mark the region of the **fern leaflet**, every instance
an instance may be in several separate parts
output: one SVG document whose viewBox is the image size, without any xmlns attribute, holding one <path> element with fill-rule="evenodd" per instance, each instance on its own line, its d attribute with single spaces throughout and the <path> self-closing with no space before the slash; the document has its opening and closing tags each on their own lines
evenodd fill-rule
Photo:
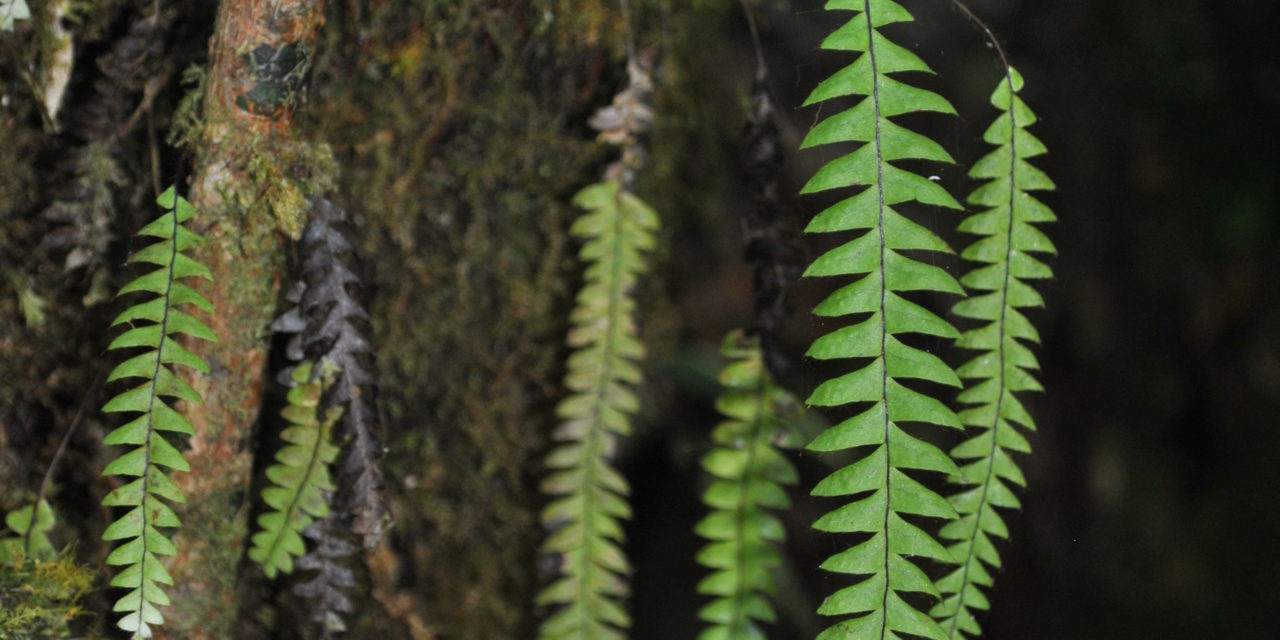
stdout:
<svg viewBox="0 0 1280 640">
<path fill-rule="evenodd" d="M 963 424 L 981 431 L 955 448 L 951 455 L 958 460 L 969 461 L 961 470 L 960 481 L 964 486 L 950 501 L 961 517 L 942 529 L 941 537 L 954 543 L 949 549 L 959 567 L 936 584 L 946 598 L 931 611 L 952 638 L 981 634 L 971 610 L 986 610 L 990 605 L 979 587 L 991 587 L 992 577 L 985 566 L 999 567 L 1001 561 L 990 537 L 1008 538 L 1008 529 L 994 507 L 1019 508 L 1019 501 L 1006 482 L 1025 487 L 1025 478 L 1009 452 L 1029 453 L 1030 447 L 1015 425 L 1034 430 L 1034 423 L 1014 392 L 1043 390 L 1030 372 L 1039 368 L 1036 357 L 1021 341 L 1039 343 L 1039 334 L 1019 309 L 1043 306 L 1042 297 L 1023 280 L 1051 278 L 1050 268 L 1030 253 L 1056 254 L 1053 243 L 1033 224 L 1055 221 L 1054 213 L 1027 192 L 1055 188 L 1048 176 L 1028 163 L 1028 159 L 1045 153 L 1045 146 L 1025 129 L 1037 119 L 1018 95 L 1024 79 L 1010 67 L 990 100 L 1002 113 L 983 137 L 997 148 L 974 165 L 970 177 L 990 180 L 967 198 L 971 204 L 987 208 L 961 223 L 960 231 L 984 236 L 963 251 L 963 259 L 981 264 L 960 281 L 971 290 L 988 292 L 957 303 L 955 314 L 985 323 L 963 334 L 957 345 L 982 352 L 958 370 L 959 375 L 970 382 L 958 399 L 968 407 L 959 414 Z"/>
<path fill-rule="evenodd" d="M 54 514 L 47 501 L 41 500 L 38 505 L 31 504 L 14 510 L 5 515 L 4 523 L 8 528 L 18 534 L 18 538 L 8 537 L 0 539 L 0 562 L 8 562 L 14 558 L 20 557 L 28 559 L 43 560 L 52 559 L 57 553 L 48 537 L 48 532 L 52 530 L 55 522 Z"/>
<path fill-rule="evenodd" d="M 853 501 L 820 518 L 813 527 L 824 532 L 868 534 L 862 542 L 831 557 L 821 566 L 828 571 L 858 576 L 855 584 L 826 597 L 818 613 L 829 616 L 853 616 L 827 629 L 818 638 L 899 638 L 901 633 L 940 640 L 946 636 L 938 624 L 907 601 L 902 593 L 919 593 L 938 598 L 937 589 L 912 557 L 951 563 L 947 549 L 903 516 L 955 519 L 955 510 L 947 501 L 903 472 L 914 469 L 956 475 L 958 468 L 944 452 L 904 431 L 902 423 L 924 423 L 961 429 L 957 415 L 940 402 L 899 382 L 911 378 L 959 388 L 957 374 L 938 357 L 904 344 L 897 336 L 911 333 L 948 338 L 958 337 L 953 326 L 899 294 L 924 290 L 962 295 L 961 286 L 942 269 L 914 260 L 903 251 L 950 253 L 949 247 L 935 235 L 902 215 L 894 207 L 911 201 L 954 209 L 962 208 L 939 184 L 891 164 L 899 160 L 953 162 L 937 143 L 895 124 L 890 117 L 917 112 L 955 113 L 941 96 L 894 80 L 887 74 L 931 71 L 924 62 L 880 33 L 881 26 L 913 20 L 910 14 L 893 0 L 830 0 L 826 9 L 855 11 L 854 18 L 823 41 L 823 49 L 858 52 L 860 57 L 815 88 L 806 105 L 849 95 L 865 96 L 854 107 L 823 120 L 807 136 L 802 147 L 851 142 L 862 143 L 855 151 L 825 164 L 803 188 L 802 194 L 859 186 L 865 189 L 818 214 L 806 229 L 810 234 L 865 230 L 859 237 L 820 256 L 807 268 L 806 277 L 858 276 L 858 280 L 834 292 L 814 310 L 819 317 L 856 315 L 862 320 L 817 339 L 806 354 L 817 359 L 870 359 L 862 368 L 822 383 L 807 400 L 810 405 L 834 407 L 858 403 L 857 415 L 823 432 L 807 447 L 817 452 L 861 448 L 862 458 L 821 481 L 811 492 L 817 496 L 851 496 Z"/>
<path fill-rule="evenodd" d="M 313 365 L 307 361 L 293 368 L 292 379 L 294 385 L 288 393 L 288 404 L 280 413 L 290 424 L 280 436 L 287 443 L 275 456 L 276 462 L 266 470 L 266 476 L 274 486 L 262 489 L 262 501 L 273 510 L 258 517 L 259 531 L 250 538 L 253 545 L 248 554 L 250 559 L 261 564 L 268 578 L 274 578 L 277 573 L 292 573 L 295 558 L 307 552 L 302 533 L 312 522 L 330 516 L 329 495 L 335 488 L 328 467 L 337 459 L 338 449 L 331 441 L 331 432 L 341 413 L 341 407 L 331 407 L 321 419 L 319 407 L 321 396 L 333 378 L 322 371 L 312 379 Z"/>
<path fill-rule="evenodd" d="M 658 216 L 636 196 L 622 189 L 618 182 L 611 180 L 586 187 L 574 197 L 574 203 L 586 211 L 571 225 L 571 235 L 586 239 L 579 256 L 589 265 L 570 320 L 575 324 L 566 339 L 573 352 L 568 361 L 565 383 L 569 393 L 556 411 L 563 420 L 552 436 L 558 443 L 545 460 L 550 472 L 541 490 L 553 499 L 540 516 L 551 533 L 541 552 L 558 559 L 563 574 L 538 595 L 538 605 L 563 605 L 541 624 L 539 638 L 615 639 L 624 637 L 621 630 L 630 626 L 630 618 L 618 601 L 629 591 L 625 577 L 631 568 L 620 546 L 624 538 L 620 520 L 630 517 L 628 482 L 609 463 L 617 438 L 630 432 L 628 415 L 638 410 L 638 401 L 631 387 L 642 381 L 637 361 L 645 354 L 633 318 L 635 302 L 631 292 L 639 274 L 646 269 L 644 254 L 653 247 Z"/>
<path fill-rule="evenodd" d="M 105 413 L 125 412 L 141 414 L 106 435 L 104 445 L 126 445 L 133 448 L 107 465 L 102 474 L 138 478 L 109 492 L 102 505 L 132 508 L 104 531 L 103 541 L 127 540 L 108 556 L 107 564 L 125 567 L 110 584 L 130 590 L 115 603 L 114 611 L 125 613 L 117 625 L 137 638 L 150 638 L 151 626 L 164 623 L 157 607 L 170 604 L 160 584 L 172 584 L 172 579 L 157 556 L 176 554 L 175 545 L 158 529 L 179 527 L 179 519 L 167 502 L 184 503 L 185 497 L 164 470 L 189 471 L 189 465 L 162 432 L 193 436 L 193 427 L 166 399 L 201 404 L 201 395 L 169 369 L 177 364 L 208 374 L 207 362 L 179 344 L 176 335 L 216 342 L 216 336 L 203 322 L 179 309 L 188 305 L 212 314 L 212 303 L 181 280 L 189 278 L 213 279 L 209 270 L 184 254 L 203 240 L 181 225 L 195 216 L 195 208 L 171 187 L 156 200 L 168 212 L 142 228 L 137 235 L 160 239 L 132 255 L 128 262 L 154 264 L 159 268 L 124 285 L 119 294 L 145 293 L 155 297 L 124 310 L 111 325 L 136 324 L 111 342 L 107 350 L 142 348 L 146 351 L 122 362 L 109 374 L 107 381 L 141 377 L 145 382 L 113 397 L 103 408 Z"/>
<path fill-rule="evenodd" d="M 700 618 L 711 625 L 699 635 L 699 640 L 762 640 L 765 636 L 756 621 L 774 622 L 777 617 L 767 596 L 776 590 L 770 573 L 781 561 L 776 545 L 786 537 L 782 522 L 768 510 L 790 508 L 790 501 L 783 486 L 799 482 L 794 466 L 777 450 L 775 443 L 786 439 L 789 434 L 780 414 L 800 404 L 789 392 L 774 385 L 765 368 L 760 344 L 738 331 L 726 336 L 721 353 L 732 361 L 719 374 L 724 391 L 717 401 L 717 409 L 728 419 L 717 426 L 712 437 L 717 446 L 705 455 L 701 465 L 714 479 L 703 495 L 703 501 L 714 511 L 697 524 L 697 533 L 710 542 L 698 555 L 698 562 L 714 572 L 698 584 L 698 593 L 715 596 L 715 600 L 700 610 Z"/>
<path fill-rule="evenodd" d="M 19 20 L 30 19 L 31 15 L 29 7 L 25 0 L 0 0 L 0 31 L 13 31 L 15 21 Z"/>
</svg>

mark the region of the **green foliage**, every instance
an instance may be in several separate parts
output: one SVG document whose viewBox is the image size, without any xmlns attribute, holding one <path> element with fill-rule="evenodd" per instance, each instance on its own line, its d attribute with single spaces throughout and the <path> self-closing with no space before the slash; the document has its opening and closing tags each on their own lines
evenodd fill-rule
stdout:
<svg viewBox="0 0 1280 640">
<path fill-rule="evenodd" d="M 624 534 L 619 520 L 630 517 L 628 482 L 609 464 L 618 436 L 630 433 L 629 416 L 639 408 L 632 386 L 641 383 L 641 371 L 636 361 L 645 355 L 632 314 L 636 305 L 631 293 L 638 277 L 646 268 L 644 253 L 653 247 L 658 218 L 652 209 L 613 180 L 585 187 L 573 200 L 584 212 L 571 227 L 571 235 L 586 240 L 579 255 L 587 265 L 584 286 L 578 294 L 567 344 L 574 350 L 568 361 L 565 385 L 569 393 L 556 412 L 563 421 L 552 435 L 559 444 L 547 456 L 548 473 L 541 490 L 552 499 L 540 517 L 551 533 L 541 552 L 558 560 L 562 575 L 540 593 L 536 601 L 542 606 L 560 606 L 540 627 L 539 638 L 621 639 L 631 620 L 619 602 L 628 592 L 626 577 L 631 568 L 621 548 Z"/>
<path fill-rule="evenodd" d="M 150 638 L 152 625 L 161 625 L 164 619 L 156 607 L 170 604 L 160 584 L 172 584 L 172 579 L 157 556 L 176 554 L 177 548 L 159 528 L 179 527 L 179 519 L 167 502 L 184 503 L 185 497 L 164 470 L 189 471 L 189 467 L 177 448 L 161 432 L 193 436 L 193 426 L 168 404 L 172 399 L 201 404 L 201 396 L 170 369 L 177 364 L 208 374 L 207 362 L 178 343 L 176 335 L 216 342 L 215 334 L 204 323 L 179 308 L 190 306 L 212 314 L 212 303 L 181 280 L 189 278 L 212 278 L 209 270 L 182 253 L 200 244 L 201 238 L 181 225 L 195 216 L 195 208 L 171 187 L 156 200 L 167 212 L 141 229 L 137 235 L 160 240 L 134 253 L 128 262 L 155 265 L 159 268 L 124 285 L 119 294 L 148 293 L 148 300 L 127 308 L 111 324 L 132 326 L 109 345 L 108 350 L 143 348 L 144 352 L 120 363 L 108 376 L 107 382 L 138 377 L 144 382 L 115 396 L 102 408 L 105 413 L 127 412 L 141 414 L 108 434 L 103 444 L 132 447 L 107 465 L 102 475 L 137 478 L 107 493 L 102 505 L 131 508 L 104 531 L 103 541 L 126 540 L 107 557 L 108 565 L 123 566 L 110 585 L 130 590 L 117 601 L 113 610 L 124 613 L 117 625 L 137 638 Z"/>
<path fill-rule="evenodd" d="M 810 405 L 836 408 L 857 403 L 853 416 L 819 435 L 807 448 L 825 452 L 857 448 L 860 459 L 821 481 L 812 492 L 816 496 L 848 496 L 852 501 L 819 519 L 813 527 L 824 532 L 865 534 L 861 542 L 825 561 L 824 570 L 856 576 L 854 584 L 827 597 L 818 613 L 829 616 L 852 616 L 827 629 L 818 638 L 898 638 L 905 634 L 938 640 L 946 636 L 938 624 L 913 606 L 903 594 L 940 595 L 917 561 L 953 562 L 946 549 L 906 516 L 953 519 L 956 511 L 945 499 L 904 472 L 913 469 L 955 475 L 960 471 L 944 452 L 905 431 L 904 423 L 923 423 L 959 429 L 960 419 L 946 405 L 901 383 L 910 379 L 959 388 L 961 380 L 945 362 L 898 339 L 906 333 L 952 339 L 959 335 L 950 324 L 900 294 L 918 291 L 964 294 L 959 284 L 942 269 L 910 257 L 924 252 L 951 253 L 945 242 L 894 208 L 910 201 L 953 209 L 962 208 L 939 184 L 891 163 L 902 160 L 952 163 L 951 157 L 936 143 L 893 122 L 890 117 L 917 112 L 955 113 L 949 103 L 937 94 L 897 81 L 888 74 L 931 71 L 919 57 L 888 40 L 879 30 L 881 26 L 913 20 L 909 13 L 893 0 L 830 0 L 826 9 L 854 11 L 854 18 L 823 41 L 823 49 L 861 53 L 856 60 L 819 85 L 806 102 L 810 105 L 849 95 L 864 96 L 856 105 L 817 124 L 804 140 L 803 147 L 850 142 L 861 143 L 855 151 L 827 163 L 804 187 L 803 194 L 858 186 L 866 188 L 818 214 L 806 229 L 811 233 L 862 231 L 861 235 L 817 258 L 805 272 L 808 277 L 858 277 L 818 305 L 814 314 L 824 317 L 856 315 L 858 321 L 815 340 L 807 355 L 820 360 L 860 359 L 857 370 L 822 383 L 808 399 Z"/>
<path fill-rule="evenodd" d="M 29 560 L 17 557 L 0 560 L 0 640 L 17 640 L 69 638 L 68 622 L 86 613 L 80 603 L 94 585 L 94 571 L 78 565 L 65 555 L 45 559 L 37 558 Z"/>
<path fill-rule="evenodd" d="M 0 0 L 0 31 L 12 31 L 16 20 L 30 19 L 31 15 L 30 10 L 25 0 Z"/>
<path fill-rule="evenodd" d="M 1035 429 L 1034 422 L 1014 393 L 1043 390 L 1031 372 L 1039 368 L 1037 359 L 1022 341 L 1039 343 L 1039 334 L 1019 309 L 1043 306 L 1042 297 L 1024 281 L 1052 277 L 1049 267 L 1029 254 L 1034 253 L 1056 254 L 1053 243 L 1033 224 L 1055 221 L 1053 212 L 1027 192 L 1054 189 L 1053 181 L 1026 161 L 1047 151 L 1027 129 L 1037 119 L 1018 95 L 1024 79 L 1010 67 L 990 100 L 1002 113 L 983 137 L 997 148 L 974 165 L 969 176 L 989 181 L 970 195 L 967 202 L 986 209 L 962 222 L 959 230 L 983 237 L 963 251 L 963 259 L 980 264 L 961 279 L 966 288 L 984 293 L 959 302 L 954 309 L 956 315 L 980 321 L 984 324 L 963 334 L 956 344 L 981 353 L 957 371 L 968 382 L 959 400 L 968 407 L 959 414 L 964 424 L 980 431 L 950 452 L 956 460 L 970 461 L 960 470 L 961 490 L 949 500 L 961 517 L 942 529 L 941 537 L 954 543 L 948 550 L 960 566 L 936 584 L 946 598 L 931 611 L 952 638 L 981 634 L 971 610 L 986 610 L 990 606 L 980 587 L 990 587 L 993 579 L 986 566 L 1000 567 L 1000 558 L 990 537 L 1008 538 L 1008 529 L 994 507 L 1019 508 L 1019 501 L 1006 483 L 1024 486 L 1026 480 L 1009 453 L 1031 451 L 1019 428 Z"/>
<path fill-rule="evenodd" d="M 713 431 L 714 448 L 702 459 L 702 466 L 714 479 L 703 495 L 703 501 L 713 511 L 698 524 L 697 533 L 710 542 L 698 555 L 698 562 L 714 571 L 698 585 L 698 592 L 716 598 L 699 612 L 701 619 L 711 625 L 699 635 L 699 640 L 762 640 L 765 636 L 756 621 L 774 622 L 777 616 L 767 596 L 776 590 L 771 571 L 781 563 L 777 545 L 786 537 L 781 520 L 769 510 L 787 510 L 791 505 L 783 485 L 795 485 L 799 479 L 793 465 L 777 450 L 777 443 L 787 441 L 790 431 L 784 423 L 785 415 L 798 409 L 800 403 L 789 392 L 773 384 L 764 365 L 758 340 L 747 340 L 740 331 L 726 336 L 721 353 L 731 361 L 719 374 L 724 390 L 717 401 L 717 408 L 727 419 Z"/>
<path fill-rule="evenodd" d="M 342 412 L 340 407 L 330 408 L 322 422 L 318 414 L 321 396 L 333 379 L 327 372 L 312 377 L 312 363 L 302 363 L 293 369 L 292 380 L 295 386 L 288 392 L 288 404 L 280 413 L 290 424 L 280 436 L 287 443 L 275 456 L 276 462 L 265 471 L 273 486 L 262 489 L 262 500 L 272 510 L 258 517 L 259 531 L 252 535 L 252 547 L 248 553 L 250 559 L 261 564 L 267 577 L 273 578 L 279 573 L 292 573 L 295 557 L 302 556 L 307 550 L 301 534 L 312 522 L 329 516 L 329 494 L 336 490 L 328 469 L 337 457 L 338 449 L 332 442 L 331 430 Z"/>
<path fill-rule="evenodd" d="M 54 515 L 47 501 L 41 500 L 38 505 L 28 505 L 8 513 L 5 518 L 6 527 L 15 532 L 17 536 L 0 539 L 0 562 L 7 562 L 19 558 L 28 558 L 47 561 L 56 555 L 56 551 L 48 537 L 48 533 L 53 527 L 55 522 Z"/>
</svg>

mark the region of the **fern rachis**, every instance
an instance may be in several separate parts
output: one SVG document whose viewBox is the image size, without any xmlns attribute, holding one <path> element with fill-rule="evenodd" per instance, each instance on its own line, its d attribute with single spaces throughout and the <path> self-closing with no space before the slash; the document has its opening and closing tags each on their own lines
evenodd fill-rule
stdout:
<svg viewBox="0 0 1280 640">
<path fill-rule="evenodd" d="M 119 293 L 143 292 L 159 296 L 150 301 L 136 304 L 118 315 L 112 326 L 146 320 L 149 324 L 132 327 L 110 343 L 108 350 L 142 347 L 148 350 L 117 365 L 106 381 L 143 377 L 145 383 L 114 396 L 103 408 L 103 413 L 134 412 L 142 414 L 107 435 L 104 445 L 136 445 L 134 449 L 112 461 L 102 472 L 104 476 L 120 475 L 138 478 L 108 493 L 102 505 L 134 507 L 104 530 L 103 541 L 129 540 L 109 554 L 106 564 L 125 567 L 110 583 L 131 590 L 117 601 L 113 610 L 126 613 L 117 624 L 136 638 L 150 638 L 152 625 L 163 624 L 163 617 L 156 607 L 170 604 L 160 584 L 173 584 L 158 555 L 175 555 L 177 548 L 157 527 L 171 528 L 181 525 L 177 516 L 164 500 L 181 504 L 186 498 L 161 467 L 184 472 L 190 469 L 179 451 L 161 433 L 195 434 L 190 423 L 166 403 L 164 397 L 200 404 L 201 396 L 165 365 L 180 364 L 206 374 L 209 368 L 203 359 L 181 346 L 174 337 L 179 334 L 214 342 L 217 338 L 203 322 L 177 308 L 189 304 L 210 314 L 212 303 L 180 280 L 193 277 L 212 279 L 209 270 L 182 253 L 202 242 L 199 237 L 181 225 L 195 216 L 195 209 L 171 187 L 156 202 L 169 211 L 139 231 L 138 235 L 161 239 L 135 253 L 129 261 L 153 264 L 159 268 L 126 284 Z"/>
<path fill-rule="evenodd" d="M 1014 68 L 1007 69 L 990 102 L 1003 112 L 983 137 L 997 148 L 975 164 L 970 177 L 990 180 L 970 196 L 969 203 L 987 208 L 963 221 L 959 230 L 983 236 L 963 252 L 962 258 L 981 264 L 961 280 L 969 288 L 988 293 L 957 303 L 955 314 L 986 323 L 963 334 L 958 346 L 983 352 L 958 370 L 963 378 L 976 381 L 967 385 L 959 400 L 970 407 L 961 412 L 962 422 L 981 431 L 955 448 L 952 457 L 969 462 L 961 469 L 960 481 L 966 485 L 950 499 L 961 517 L 943 529 L 940 536 L 954 543 L 950 549 L 960 566 L 936 584 L 947 597 L 930 613 L 944 624 L 949 639 L 981 634 L 970 610 L 985 610 L 990 606 L 979 587 L 990 587 L 993 580 L 984 564 L 999 567 L 1000 560 L 990 537 L 1008 538 L 1007 526 L 993 507 L 1019 508 L 1019 501 L 1004 481 L 1025 487 L 1025 479 L 1009 452 L 1029 453 L 1030 447 L 1013 425 L 1034 429 L 1034 423 L 1014 392 L 1042 390 L 1028 371 L 1038 369 L 1036 357 L 1020 341 L 1039 342 L 1038 333 L 1019 309 L 1044 305 L 1041 297 L 1021 280 L 1052 277 L 1049 268 L 1027 253 L 1057 253 L 1052 243 L 1031 224 L 1054 221 L 1052 212 L 1027 192 L 1054 189 L 1053 182 L 1026 160 L 1046 152 L 1044 146 L 1026 130 L 1036 118 L 1018 95 L 1024 81 Z"/>
<path fill-rule="evenodd" d="M 907 257 L 902 251 L 951 252 L 942 240 L 893 209 L 909 201 L 955 209 L 962 207 L 937 183 L 890 164 L 902 160 L 953 161 L 939 145 L 890 121 L 893 116 L 920 111 L 955 113 L 945 98 L 889 78 L 888 73 L 931 71 L 921 59 L 882 36 L 878 28 L 913 18 L 893 0 L 831 0 L 826 9 L 855 11 L 855 17 L 825 40 L 822 48 L 857 52 L 862 55 L 816 88 L 806 105 L 852 94 L 864 96 L 857 105 L 816 125 L 806 138 L 803 147 L 842 142 L 862 143 L 855 151 L 828 163 L 804 186 L 803 193 L 862 186 L 864 190 L 818 214 L 808 227 L 810 234 L 862 230 L 859 237 L 822 255 L 806 270 L 806 277 L 860 276 L 855 282 L 834 292 L 814 310 L 818 316 L 854 315 L 865 319 L 816 339 L 807 355 L 819 359 L 870 359 L 869 365 L 821 384 L 807 401 L 815 406 L 864 406 L 855 416 L 819 435 L 808 447 L 819 452 L 874 447 L 854 463 L 830 475 L 812 490 L 816 496 L 851 496 L 855 500 L 819 519 L 813 527 L 826 532 L 871 534 L 866 540 L 824 562 L 823 569 L 862 577 L 856 583 L 829 596 L 818 611 L 825 616 L 855 615 L 826 630 L 819 638 L 890 638 L 902 633 L 937 639 L 944 635 L 936 623 L 905 600 L 898 592 L 939 596 L 932 583 L 909 556 L 952 562 L 944 547 L 903 516 L 953 519 L 956 512 L 944 499 L 903 472 L 907 469 L 954 475 L 959 471 L 946 454 L 902 429 L 899 423 L 913 422 L 960 429 L 960 421 L 947 406 L 898 382 L 910 378 L 959 388 L 957 374 L 939 358 L 904 344 L 895 336 L 909 332 L 951 339 L 959 335 L 949 324 L 926 309 L 900 296 L 899 292 L 924 291 L 963 294 L 959 284 L 942 270 Z"/>
</svg>

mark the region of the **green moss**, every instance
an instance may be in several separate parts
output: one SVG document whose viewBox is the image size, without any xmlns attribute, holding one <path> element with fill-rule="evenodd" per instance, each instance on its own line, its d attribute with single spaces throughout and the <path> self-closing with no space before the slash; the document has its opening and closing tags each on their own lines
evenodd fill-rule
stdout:
<svg viewBox="0 0 1280 640">
<path fill-rule="evenodd" d="M 93 585 L 94 572 L 75 563 L 65 555 L 53 560 L 29 562 L 19 558 L 0 564 L 0 640 L 23 640 L 33 638 L 49 639 L 70 637 L 68 623 L 86 612 L 81 609 L 81 602 Z"/>
<path fill-rule="evenodd" d="M 173 113 L 169 130 L 166 136 L 166 143 L 176 147 L 188 147 L 201 138 L 205 124 L 202 115 L 202 106 L 207 74 L 205 67 L 198 65 L 192 65 L 183 70 L 181 77 L 181 83 L 186 89 Z"/>
<path fill-rule="evenodd" d="M 270 212 L 276 228 L 293 240 L 298 240 L 306 223 L 308 204 L 305 196 L 325 194 L 333 189 L 338 166 L 328 144 L 312 144 L 304 141 L 290 140 L 274 145 L 270 154 L 254 149 L 246 170 L 250 180 L 252 201 L 239 203 L 246 210 L 260 209 L 264 204 Z"/>
</svg>

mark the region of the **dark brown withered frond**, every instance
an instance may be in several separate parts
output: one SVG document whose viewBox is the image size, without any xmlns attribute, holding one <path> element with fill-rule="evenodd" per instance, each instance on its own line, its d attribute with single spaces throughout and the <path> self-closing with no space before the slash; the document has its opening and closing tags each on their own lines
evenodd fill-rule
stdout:
<svg viewBox="0 0 1280 640">
<path fill-rule="evenodd" d="M 309 540 L 310 551 L 296 562 L 296 566 L 306 578 L 294 585 L 294 594 L 313 603 L 309 619 L 319 625 L 323 637 L 346 630 L 345 618 L 355 610 L 348 595 L 357 587 L 355 576 L 350 564 L 354 551 L 349 532 L 344 529 L 338 514 L 332 513 L 329 517 L 316 521 L 303 531 L 303 536 Z"/>
<path fill-rule="evenodd" d="M 381 539 L 388 514 L 383 494 L 381 427 L 376 407 L 376 388 L 373 374 L 374 348 L 365 336 L 369 334 L 368 313 L 357 298 L 361 291 L 359 279 L 346 263 L 354 258 L 351 245 L 344 234 L 347 213 L 324 198 L 312 198 L 310 216 L 301 241 L 302 271 L 306 287 L 299 302 L 306 322 L 302 342 L 304 355 L 311 361 L 327 361 L 338 368 L 337 379 L 325 398 L 325 406 L 341 405 L 345 413 L 335 432 L 336 441 L 342 452 L 339 457 L 336 505 L 349 518 L 352 531 L 360 537 L 365 547 L 375 546 Z"/>
<path fill-rule="evenodd" d="M 75 125 L 76 132 L 90 140 L 117 140 L 130 132 L 136 122 L 134 114 L 149 92 L 148 83 L 163 83 L 169 74 L 161 72 L 166 64 L 164 36 L 176 15 L 171 9 L 140 16 L 131 23 L 127 33 L 113 44 L 109 52 L 98 58 L 97 65 L 102 76 L 94 82 L 95 98 L 77 119 Z"/>
<path fill-rule="evenodd" d="M 374 546 L 380 541 L 388 517 L 383 491 L 383 478 L 379 465 L 382 459 L 381 426 L 376 407 L 376 386 L 373 374 L 374 348 L 365 336 L 369 333 L 368 314 L 358 297 L 361 292 L 360 280 L 346 262 L 354 259 L 352 247 L 345 235 L 346 213 L 324 198 L 312 198 L 309 221 L 301 239 L 302 280 L 288 293 L 287 300 L 295 304 L 272 325 L 276 332 L 295 334 L 286 348 L 290 360 L 326 361 L 337 369 L 336 380 L 326 395 L 323 406 L 342 406 L 344 413 L 334 435 L 340 450 L 337 473 L 337 490 L 334 506 L 366 548 Z"/>
</svg>

